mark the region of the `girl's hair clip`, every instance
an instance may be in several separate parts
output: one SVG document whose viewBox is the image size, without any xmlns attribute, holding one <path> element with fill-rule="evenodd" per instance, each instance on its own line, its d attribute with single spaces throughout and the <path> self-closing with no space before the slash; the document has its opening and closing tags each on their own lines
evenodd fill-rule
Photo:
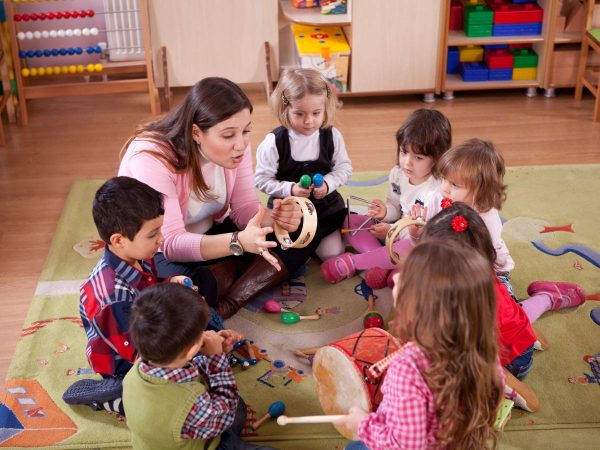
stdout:
<svg viewBox="0 0 600 450">
<path fill-rule="evenodd" d="M 286 97 L 284 93 L 282 91 L 281 98 L 284 106 L 285 104 L 285 106 L 289 105 L 289 101 Z"/>
<path fill-rule="evenodd" d="M 448 208 L 448 207 L 452 206 L 453 202 L 452 199 L 448 198 L 443 198 L 441 201 L 441 208 L 444 209 Z"/>
<path fill-rule="evenodd" d="M 458 233 L 464 232 L 468 227 L 468 221 L 463 217 L 458 215 L 453 218 L 451 222 L 451 226 L 454 231 Z"/>
<path fill-rule="evenodd" d="M 326 96 L 329 97 L 331 96 L 331 89 L 328 83 L 326 86 Z"/>
</svg>

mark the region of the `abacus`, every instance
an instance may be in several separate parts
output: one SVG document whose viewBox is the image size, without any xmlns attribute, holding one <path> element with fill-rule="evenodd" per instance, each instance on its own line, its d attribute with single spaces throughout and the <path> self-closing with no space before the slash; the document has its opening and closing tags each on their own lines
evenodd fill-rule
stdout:
<svg viewBox="0 0 600 450">
<path fill-rule="evenodd" d="M 104 12 L 85 7 L 87 0 L 74 0 L 68 3 L 48 0 L 42 4 L 26 5 L 27 0 L 13 0 L 5 2 L 18 92 L 18 121 L 25 126 L 28 122 L 26 101 L 32 99 L 75 95 L 100 94 L 132 92 L 149 92 L 152 115 L 160 113 L 160 103 L 153 72 L 147 0 L 104 0 Z"/>
</svg>

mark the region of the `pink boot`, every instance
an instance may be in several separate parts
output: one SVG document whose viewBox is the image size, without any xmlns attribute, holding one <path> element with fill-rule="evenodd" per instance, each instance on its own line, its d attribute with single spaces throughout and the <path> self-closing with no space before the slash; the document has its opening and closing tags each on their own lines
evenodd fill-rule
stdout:
<svg viewBox="0 0 600 450">
<path fill-rule="evenodd" d="M 350 253 L 343 253 L 342 255 L 329 259 L 321 264 L 321 269 L 324 279 L 328 282 L 334 284 L 339 282 L 347 278 L 351 278 L 355 273 L 355 265 L 351 258 L 352 254 Z"/>
<path fill-rule="evenodd" d="M 531 296 L 538 294 L 544 293 L 550 296 L 552 304 L 552 310 L 556 310 L 579 306 L 585 302 L 585 293 L 582 287 L 574 283 L 544 281 L 537 281 L 530 284 L 527 289 L 528 294 Z"/>
</svg>

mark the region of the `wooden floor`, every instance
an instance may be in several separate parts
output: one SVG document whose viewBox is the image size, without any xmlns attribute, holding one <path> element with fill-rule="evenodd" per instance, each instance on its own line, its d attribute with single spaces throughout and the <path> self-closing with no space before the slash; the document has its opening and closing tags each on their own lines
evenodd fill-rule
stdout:
<svg viewBox="0 0 600 450">
<path fill-rule="evenodd" d="M 149 101 L 143 94 L 128 94 L 36 100 L 28 102 L 30 124 L 26 127 L 6 126 L 7 146 L 0 149 L 0 380 L 4 379 L 60 215 L 72 181 L 79 178 L 109 178 L 117 173 L 119 150 L 138 122 L 149 117 Z M 520 91 L 459 93 L 454 101 L 437 100 L 434 104 L 424 104 L 415 96 L 346 99 L 336 122 L 345 139 L 355 171 L 374 170 L 389 170 L 395 161 L 395 132 L 405 117 L 416 108 L 435 107 L 448 116 L 453 126 L 455 144 L 473 136 L 493 140 L 502 151 L 509 166 L 522 165 L 582 163 L 600 163 L 600 124 L 591 122 L 593 101 L 589 96 L 580 103 L 573 101 L 571 91 L 560 92 L 557 98 L 547 99 L 542 96 L 528 98 Z M 249 86 L 248 91 L 255 107 L 252 141 L 254 149 L 267 132 L 277 125 L 267 108 L 263 91 L 256 86 Z M 183 93 L 177 92 L 176 100 L 181 99 Z"/>
</svg>

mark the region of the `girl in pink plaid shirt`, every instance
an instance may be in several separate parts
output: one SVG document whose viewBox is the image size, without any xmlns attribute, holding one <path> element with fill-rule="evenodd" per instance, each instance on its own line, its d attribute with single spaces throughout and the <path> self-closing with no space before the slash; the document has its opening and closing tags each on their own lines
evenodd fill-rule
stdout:
<svg viewBox="0 0 600 450">
<path fill-rule="evenodd" d="M 406 343 L 403 352 L 389 365 L 382 389 L 383 399 L 376 412 L 368 413 L 358 407 L 352 407 L 348 415 L 339 421 L 356 430 L 359 441 L 353 442 L 346 448 L 378 450 L 443 448 L 448 449 L 479 449 L 497 446 L 494 425 L 498 408 L 503 400 L 503 376 L 499 365 L 496 332 L 496 303 L 492 272 L 489 262 L 474 250 L 452 242 L 430 240 L 415 247 L 406 260 L 401 281 L 395 283 L 394 298 L 397 303 L 394 320 L 390 323 L 391 331 Z"/>
</svg>

